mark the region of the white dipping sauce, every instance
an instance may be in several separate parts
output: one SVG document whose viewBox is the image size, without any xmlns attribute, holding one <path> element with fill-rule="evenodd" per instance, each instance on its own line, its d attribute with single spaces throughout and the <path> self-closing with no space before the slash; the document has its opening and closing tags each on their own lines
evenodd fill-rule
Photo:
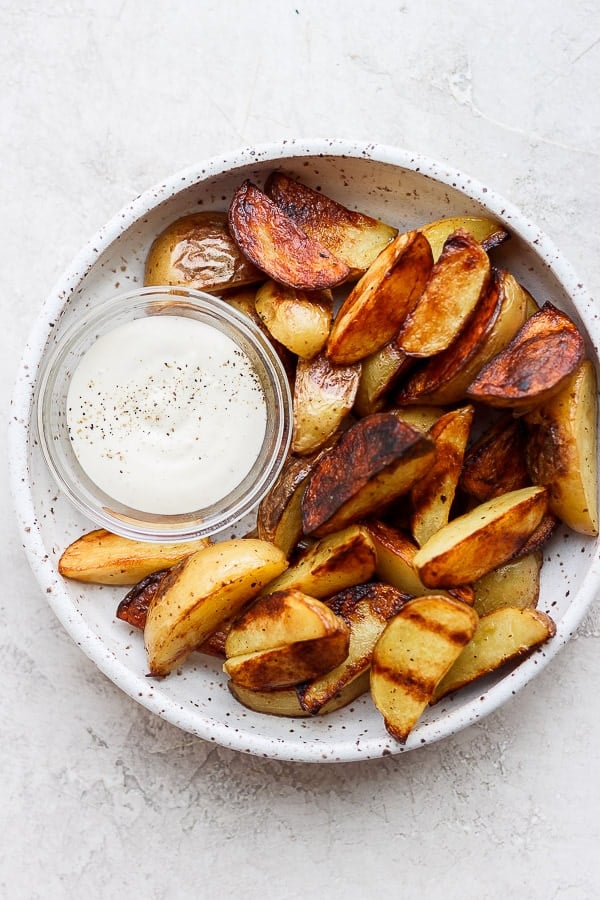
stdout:
<svg viewBox="0 0 600 900">
<path fill-rule="evenodd" d="M 73 449 L 88 477 L 114 500 L 149 514 L 179 514 L 203 508 L 222 499 L 244 479 L 257 459 L 266 431 L 266 406 L 263 391 L 251 362 L 233 340 L 211 326 L 184 316 L 162 315 L 133 320 L 100 337 L 83 356 L 72 377 L 67 398 L 67 421 Z"/>
</svg>

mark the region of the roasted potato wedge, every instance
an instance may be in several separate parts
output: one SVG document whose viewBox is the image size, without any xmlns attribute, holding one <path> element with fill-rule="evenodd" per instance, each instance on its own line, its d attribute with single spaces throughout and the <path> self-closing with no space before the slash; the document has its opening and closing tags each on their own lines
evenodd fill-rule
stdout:
<svg viewBox="0 0 600 900">
<path fill-rule="evenodd" d="M 413 364 L 414 360 L 398 348 L 396 341 L 392 340 L 379 350 L 363 359 L 360 364 L 360 375 L 354 404 L 354 408 L 359 417 L 365 416 L 376 412 L 383 411 L 389 393 L 399 380 L 410 368 Z"/>
<path fill-rule="evenodd" d="M 326 346 L 326 353 L 330 360 L 337 364 L 352 364 L 382 348 L 395 337 L 401 324 L 420 298 L 432 268 L 432 258 L 429 243 L 419 232 L 413 231 L 398 235 L 379 255 L 342 304 L 334 321 Z"/>
<path fill-rule="evenodd" d="M 370 682 L 371 695 L 376 706 L 382 713 L 387 731 L 398 741 L 404 743 L 433 696 L 436 686 L 453 664 L 475 632 L 478 618 L 473 609 L 459 602 L 442 596 L 432 595 L 412 599 L 388 622 L 373 651 Z"/>
<path fill-rule="evenodd" d="M 296 590 L 282 590 L 261 597 L 236 621 L 230 630 L 225 643 L 226 658 L 224 670 L 236 684 L 254 690 L 275 690 L 292 686 L 322 674 L 338 665 L 348 655 L 349 629 L 345 622 L 319 600 Z"/>
<path fill-rule="evenodd" d="M 585 350 L 583 339 L 575 324 L 561 311 L 548 302 L 541 309 L 527 320 L 507 347 L 486 364 L 469 386 L 466 393 L 469 398 L 496 407 L 529 408 L 547 399 L 559 390 L 583 361 Z"/>
<path fill-rule="evenodd" d="M 359 525 L 352 525 L 342 530 L 323 538 L 303 553 L 298 560 L 264 588 L 263 593 L 285 590 L 296 589 L 319 599 L 325 599 L 340 591 L 369 580 L 375 571 L 376 559 L 376 552 L 374 544 L 366 528 Z"/>
<path fill-rule="evenodd" d="M 526 541 L 512 557 L 515 560 L 527 554 L 536 552 L 543 548 L 552 535 L 559 520 L 553 513 L 547 512 L 542 518 L 539 524 Z"/>
<path fill-rule="evenodd" d="M 229 680 L 228 687 L 234 697 L 246 707 L 258 713 L 287 717 L 308 717 L 313 714 L 302 708 L 297 687 L 293 688 L 265 691 L 252 691 Z M 317 715 L 324 715 L 333 712 L 346 706 L 369 690 L 369 671 L 367 670 L 348 683 L 323 706 L 319 710 Z"/>
<path fill-rule="evenodd" d="M 463 215 L 463 216 L 446 217 L 429 223 L 420 229 L 427 238 L 431 246 L 434 261 L 438 260 L 441 255 L 445 241 L 456 231 L 465 231 L 481 244 L 484 250 L 488 251 L 507 240 L 510 235 L 501 224 L 496 221 L 483 217 Z"/>
<path fill-rule="evenodd" d="M 432 406 L 425 404 L 404 407 L 396 406 L 392 406 L 388 411 L 393 413 L 406 423 L 424 432 L 429 432 L 437 420 L 447 412 L 446 408 L 439 406 Z"/>
<path fill-rule="evenodd" d="M 431 702 L 435 703 L 444 696 L 487 674 L 491 673 L 506 663 L 522 658 L 554 636 L 556 632 L 555 622 L 546 614 L 536 609 L 507 607 L 498 609 L 480 618 L 474 635 L 446 674 L 436 686 Z"/>
<path fill-rule="evenodd" d="M 306 360 L 299 359 L 297 364 L 293 398 L 293 416 L 292 451 L 300 455 L 310 454 L 322 447 L 338 430 L 353 406 L 358 387 L 360 375 L 360 364 L 338 366 L 331 363 L 325 355 L 320 354 L 313 359 Z"/>
<path fill-rule="evenodd" d="M 597 394 L 595 371 L 591 362 L 586 359 L 568 379 L 560 391 L 525 416 L 528 433 L 526 452 L 527 464 L 533 480 L 547 486 L 550 511 L 575 531 L 590 535 L 598 535 Z"/>
<path fill-rule="evenodd" d="M 149 606 L 144 632 L 144 638 L 151 676 L 165 676 L 170 672 L 219 628 L 223 621 L 239 612 L 245 604 L 258 595 L 265 584 L 272 580 L 288 566 L 285 555 L 276 547 L 270 543 L 254 539 L 230 539 L 208 546 L 192 554 L 170 569 L 161 581 L 158 590 Z"/>
<path fill-rule="evenodd" d="M 509 606 L 519 608 L 535 608 L 538 604 L 540 585 L 540 572 L 542 564 L 542 553 L 538 550 L 510 561 L 485 575 L 473 583 L 475 598 L 474 608 L 481 617 L 497 609 Z"/>
<path fill-rule="evenodd" d="M 162 231 L 153 242 L 146 259 L 144 281 L 145 285 L 179 285 L 208 292 L 214 292 L 261 281 L 264 276 L 246 257 L 231 236 L 228 227 L 226 213 L 217 211 L 204 211 L 179 218 Z"/>
<path fill-rule="evenodd" d="M 290 383 L 293 383 L 296 365 L 296 355 L 273 336 L 256 310 L 256 302 L 257 286 L 243 288 L 235 289 L 226 293 L 222 298 L 231 306 L 249 318 L 269 340 L 283 364 Z"/>
<path fill-rule="evenodd" d="M 410 496 L 412 510 L 411 517 L 412 533 L 420 547 L 436 532 L 448 523 L 451 507 L 455 496 L 474 413 L 472 405 L 448 412 L 435 422 L 429 432 L 436 445 L 436 457 L 432 465 L 411 489 Z"/>
<path fill-rule="evenodd" d="M 335 446 L 320 458 L 312 471 L 302 499 L 303 533 L 319 536 L 337 531 L 389 503 L 410 489 L 415 482 L 430 466 L 435 456 L 435 443 L 431 438 L 403 422 L 393 414 L 379 413 L 363 418 L 342 434 Z"/>
<path fill-rule="evenodd" d="M 490 279 L 491 270 L 489 257 L 478 242 L 467 231 L 457 231 L 446 240 L 441 256 L 434 266 L 426 285 L 414 309 L 410 312 L 402 325 L 397 339 L 399 347 L 410 356 L 427 357 L 440 353 L 450 345 L 472 314 L 475 308 L 487 290 Z"/>
<path fill-rule="evenodd" d="M 362 213 L 348 209 L 334 200 L 289 177 L 281 172 L 272 172 L 265 184 L 265 192 L 276 204 L 300 229 L 326 247 L 332 254 L 347 264 L 350 270 L 350 277 L 356 277 L 364 273 L 383 249 L 398 234 L 397 229 Z"/>
<path fill-rule="evenodd" d="M 527 312 L 527 301 L 525 293 L 512 275 L 502 270 L 493 270 L 488 290 L 464 327 L 446 350 L 428 360 L 419 368 L 409 374 L 408 378 L 396 395 L 395 402 L 401 406 L 405 404 L 450 404 L 464 400 L 467 388 L 486 362 L 506 346 L 526 320 Z"/>
<path fill-rule="evenodd" d="M 465 456 L 460 476 L 459 485 L 462 491 L 479 502 L 483 502 L 501 494 L 524 487 L 531 483 L 526 463 L 525 450 L 526 433 L 522 420 L 506 415 L 492 424 L 469 449 Z"/>
<path fill-rule="evenodd" d="M 157 592 L 160 581 L 169 569 L 164 569 L 147 575 L 131 588 L 123 598 L 118 605 L 116 613 L 117 618 L 142 631 L 145 626 L 148 609 L 151 601 Z"/>
<path fill-rule="evenodd" d="M 421 579 L 427 586 L 448 588 L 463 584 L 471 584 L 479 578 L 508 561 L 524 543 L 540 522 L 547 509 L 547 491 L 544 487 L 532 486 L 507 493 L 479 505 L 467 513 L 453 520 L 434 534 L 420 549 L 415 557 L 414 562 Z"/>
<path fill-rule="evenodd" d="M 329 335 L 333 319 L 333 296 L 330 290 L 312 291 L 303 291 L 283 285 L 269 279 L 258 288 L 256 295 L 256 312 L 271 335 L 291 352 L 304 359 L 311 359 L 323 348 Z"/>
<path fill-rule="evenodd" d="M 307 291 L 326 290 L 348 279 L 351 270 L 346 264 L 329 252 L 323 245 L 306 234 L 262 191 L 249 181 L 245 181 L 234 194 L 228 213 L 229 230 L 247 258 L 259 269 L 281 284 Z"/>
<path fill-rule="evenodd" d="M 156 571 L 167 569 L 187 556 L 201 548 L 208 546 L 210 540 L 206 538 L 180 543 L 158 543 L 128 539 L 102 529 L 98 529 L 83 535 L 70 544 L 61 555 L 58 564 L 58 571 L 63 577 L 87 583 L 115 585 L 135 585 L 142 579 Z"/>
</svg>

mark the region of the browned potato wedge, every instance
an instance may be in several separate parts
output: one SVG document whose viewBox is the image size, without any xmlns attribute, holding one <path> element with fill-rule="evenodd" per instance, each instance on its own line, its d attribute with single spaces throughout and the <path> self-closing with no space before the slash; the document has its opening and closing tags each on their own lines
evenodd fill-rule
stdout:
<svg viewBox="0 0 600 900">
<path fill-rule="evenodd" d="M 352 408 L 357 392 L 360 375 L 360 364 L 338 366 L 331 363 L 325 355 L 321 354 L 310 360 L 298 360 L 294 385 L 292 451 L 301 455 L 310 454 L 324 445 L 339 429 L 343 421 Z"/>
<path fill-rule="evenodd" d="M 142 579 L 130 589 L 117 606 L 116 617 L 134 627 L 143 630 L 145 626 L 148 609 L 151 601 L 157 592 L 160 581 L 168 570 L 164 569 L 150 574 Z"/>
<path fill-rule="evenodd" d="M 128 539 L 102 529 L 97 529 L 82 536 L 70 544 L 61 555 L 58 564 L 58 573 L 67 578 L 88 583 L 122 585 L 135 585 L 146 576 L 156 571 L 166 569 L 197 550 L 208 545 L 211 541 L 206 538 L 180 543 L 158 543 Z"/>
<path fill-rule="evenodd" d="M 467 397 L 496 407 L 529 408 L 545 400 L 558 391 L 583 360 L 585 351 L 583 339 L 574 323 L 561 311 L 547 301 L 541 310 L 528 319 L 507 347 L 488 362 L 467 389 Z"/>
<path fill-rule="evenodd" d="M 312 714 L 302 708 L 297 688 L 293 688 L 265 691 L 252 691 L 229 680 L 228 687 L 234 697 L 246 707 L 258 713 L 287 717 L 308 717 Z M 344 707 L 369 690 L 369 672 L 367 670 L 347 684 L 336 694 L 318 711 L 317 715 L 325 715 Z"/>
<path fill-rule="evenodd" d="M 327 598 L 344 589 L 369 580 L 375 571 L 376 557 L 375 547 L 367 529 L 359 525 L 352 525 L 340 531 L 323 538 L 310 548 L 292 565 L 272 582 L 265 586 L 263 593 L 294 589 L 320 599 Z"/>
<path fill-rule="evenodd" d="M 370 667 L 373 649 L 387 622 L 398 612 L 409 597 L 389 585 L 378 583 L 372 583 L 357 586 L 337 594 L 328 601 L 328 606 L 347 623 L 350 633 L 349 649 L 347 658 L 331 671 L 297 688 L 301 706 L 311 714 L 316 714 L 334 698 L 352 681 L 362 676 Z"/>
<path fill-rule="evenodd" d="M 552 535 L 558 522 L 558 518 L 549 511 L 543 517 L 536 529 L 532 533 L 528 539 L 514 555 L 512 559 L 517 559 L 522 556 L 535 552 L 543 548 Z"/>
<path fill-rule="evenodd" d="M 474 635 L 450 669 L 436 686 L 431 702 L 436 702 L 444 696 L 477 679 L 496 670 L 507 662 L 518 660 L 552 638 L 556 632 L 555 622 L 546 614 L 536 609 L 507 607 L 498 609 L 481 618 Z"/>
<path fill-rule="evenodd" d="M 326 352 L 331 361 L 337 364 L 350 364 L 358 361 L 380 349 L 395 337 L 401 324 L 417 302 L 424 288 L 432 268 L 431 249 L 426 239 L 417 231 L 399 234 L 379 255 L 367 271 L 357 283 L 342 305 L 336 317 L 327 343 Z"/>
<path fill-rule="evenodd" d="M 470 317 L 488 287 L 491 272 L 489 257 L 478 242 L 467 231 L 454 232 L 446 241 L 442 254 L 433 269 L 418 302 L 401 327 L 397 343 L 409 356 L 428 357 L 439 353 L 448 347 Z"/>
<path fill-rule="evenodd" d="M 539 599 L 540 581 L 540 573 L 543 557 L 539 550 L 510 561 L 485 575 L 474 583 L 475 599 L 474 608 L 481 617 L 499 608 L 510 606 L 520 608 L 535 608 Z"/>
<path fill-rule="evenodd" d="M 284 214 L 266 194 L 249 181 L 245 181 L 235 193 L 229 208 L 228 218 L 230 231 L 244 254 L 253 264 L 279 283 L 302 290 L 311 291 L 328 289 L 347 279 L 350 273 L 349 267 L 333 255 L 321 244 L 308 236 L 289 217 Z"/>
<path fill-rule="evenodd" d="M 254 539 L 230 539 L 202 548 L 173 567 L 163 578 L 148 610 L 144 633 L 144 637 L 151 675 L 164 676 L 170 672 L 219 628 L 223 621 L 239 612 L 244 605 L 259 594 L 265 584 L 272 580 L 287 567 L 287 560 L 281 551 L 270 543 Z"/>
<path fill-rule="evenodd" d="M 328 338 L 333 319 L 333 296 L 330 290 L 314 291 L 303 291 L 283 285 L 269 279 L 256 292 L 256 312 L 272 336 L 292 352 L 302 358 L 309 359 L 316 355 L 324 346 Z"/>
<path fill-rule="evenodd" d="M 228 634 L 225 646 L 227 658 L 223 669 L 235 683 L 252 690 L 274 690 L 292 686 L 322 674 L 338 665 L 348 654 L 349 630 L 345 622 L 319 600 L 296 590 L 275 591 L 260 598 L 235 622 Z"/>
<path fill-rule="evenodd" d="M 469 449 L 465 456 L 459 483 L 462 490 L 480 503 L 501 494 L 527 486 L 530 482 L 525 455 L 525 431 L 522 421 L 511 416 L 504 416 L 484 432 L 481 436 Z"/>
<path fill-rule="evenodd" d="M 483 217 L 463 215 L 463 216 L 446 217 L 429 223 L 420 229 L 427 238 L 431 246 L 434 261 L 438 260 L 441 255 L 444 244 L 448 237 L 457 231 L 466 231 L 481 244 L 484 250 L 489 251 L 511 237 L 501 224 L 496 221 Z"/>
<path fill-rule="evenodd" d="M 247 259 L 229 233 L 226 213 L 217 211 L 203 211 L 179 218 L 162 231 L 153 242 L 146 260 L 144 281 L 145 285 L 179 285 L 208 292 L 220 291 L 232 287 L 258 282 L 265 276 Z"/>
<path fill-rule="evenodd" d="M 282 362 L 289 380 L 293 382 L 296 364 L 296 358 L 294 354 L 271 334 L 256 309 L 256 301 L 257 287 L 250 287 L 237 289 L 226 293 L 222 298 L 230 305 L 248 317 L 261 331 L 268 339 Z"/>
<path fill-rule="evenodd" d="M 448 523 L 450 511 L 454 499 L 473 418 L 474 410 L 471 405 L 448 412 L 435 422 L 429 432 L 436 445 L 436 457 L 434 463 L 412 488 L 410 494 L 412 511 L 411 518 L 411 530 L 417 542 L 421 547 L 436 531 Z"/>
<path fill-rule="evenodd" d="M 386 729 L 398 741 L 404 743 L 433 696 L 436 686 L 450 668 L 474 634 L 478 619 L 477 614 L 469 606 L 442 596 L 432 595 L 409 600 L 396 616 L 389 621 L 375 646 L 372 659 L 370 684 L 373 701 L 384 717 Z"/>
<path fill-rule="evenodd" d="M 550 511 L 577 532 L 592 535 L 598 535 L 597 396 L 595 371 L 591 362 L 586 359 L 569 378 L 559 392 L 525 417 L 528 429 L 527 460 L 532 477 L 537 483 L 547 485 Z"/>
<path fill-rule="evenodd" d="M 335 256 L 347 264 L 353 277 L 363 274 L 382 250 L 397 234 L 397 229 L 362 213 L 348 209 L 334 200 L 279 172 L 273 172 L 265 183 L 265 191 L 285 214 L 291 218 L 300 229 L 323 245 Z"/>
<path fill-rule="evenodd" d="M 428 432 L 439 418 L 446 413 L 445 407 L 424 405 L 415 405 L 406 407 L 394 406 L 388 410 L 396 415 L 405 422 L 421 431 Z"/>
<path fill-rule="evenodd" d="M 395 414 L 379 413 L 363 418 L 341 435 L 335 446 L 320 458 L 312 471 L 302 499 L 302 512 L 304 533 L 319 536 L 337 531 L 382 507 L 408 491 L 430 466 L 435 456 L 435 443 L 426 435 L 403 422 Z"/>
<path fill-rule="evenodd" d="M 364 358 L 361 362 L 360 376 L 354 406 L 356 413 L 361 417 L 383 410 L 386 403 L 387 396 L 390 391 L 413 364 L 413 359 L 398 348 L 396 341 L 392 340 L 378 351 Z"/>
<path fill-rule="evenodd" d="M 396 396 L 396 401 L 399 405 L 413 403 L 451 404 L 464 399 L 468 386 L 485 364 L 490 359 L 507 345 L 527 318 L 527 298 L 521 287 L 509 273 L 501 270 L 493 270 L 489 289 L 463 329 L 446 350 L 426 361 L 424 365 L 412 374 Z"/>
<path fill-rule="evenodd" d="M 430 587 L 449 587 L 471 583 L 509 560 L 524 543 L 540 522 L 547 509 L 547 491 L 544 487 L 532 486 L 513 491 L 479 505 L 469 512 L 455 519 L 435 533 L 417 553 L 414 562 L 421 579 Z"/>
</svg>

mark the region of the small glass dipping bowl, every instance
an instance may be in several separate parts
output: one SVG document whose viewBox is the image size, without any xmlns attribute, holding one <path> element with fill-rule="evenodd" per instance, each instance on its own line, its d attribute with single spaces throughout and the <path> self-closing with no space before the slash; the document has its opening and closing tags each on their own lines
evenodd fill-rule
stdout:
<svg viewBox="0 0 600 900">
<path fill-rule="evenodd" d="M 77 509 L 98 526 L 131 539 L 173 542 L 208 536 L 225 530 L 254 510 L 272 485 L 280 471 L 287 454 L 291 438 L 291 399 L 288 379 L 282 364 L 268 339 L 252 321 L 221 299 L 198 291 L 176 287 L 148 287 L 119 295 L 86 311 L 61 334 L 53 348 L 47 350 L 40 374 L 36 416 L 41 448 L 48 466 L 59 487 Z M 187 510 L 171 514 L 148 513 L 128 506 L 105 493 L 87 475 L 74 452 L 67 422 L 67 398 L 72 375 L 83 356 L 101 336 L 128 322 L 150 316 L 173 316 L 187 317 L 216 329 L 233 341 L 248 359 L 262 388 L 266 407 L 266 428 L 263 442 L 252 468 L 239 484 L 223 497 L 205 508 Z"/>
</svg>

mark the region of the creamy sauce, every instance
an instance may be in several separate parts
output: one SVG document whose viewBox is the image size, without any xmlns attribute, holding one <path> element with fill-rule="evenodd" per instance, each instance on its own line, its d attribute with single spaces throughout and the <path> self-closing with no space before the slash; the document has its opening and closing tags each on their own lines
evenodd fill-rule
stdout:
<svg viewBox="0 0 600 900">
<path fill-rule="evenodd" d="M 73 449 L 88 477 L 114 500 L 147 513 L 176 514 L 201 509 L 223 498 L 245 478 L 258 456 L 266 431 L 266 403 L 261 385 L 249 359 L 231 339 L 209 325 L 183 316 L 154 316 L 129 322 L 100 337 L 82 358 L 73 375 L 67 398 L 67 421 Z"/>
</svg>

